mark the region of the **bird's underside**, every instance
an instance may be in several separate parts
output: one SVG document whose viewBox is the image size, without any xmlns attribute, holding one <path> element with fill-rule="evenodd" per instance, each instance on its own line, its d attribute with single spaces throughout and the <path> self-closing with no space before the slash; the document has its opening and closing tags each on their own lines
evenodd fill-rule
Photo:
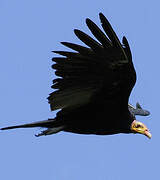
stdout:
<svg viewBox="0 0 160 180">
<path fill-rule="evenodd" d="M 83 46 L 67 42 L 60 42 L 65 46 L 73 50 L 71 51 L 53 51 L 61 56 L 52 58 L 54 63 L 52 67 L 59 78 L 54 79 L 52 87 L 55 90 L 49 95 L 48 100 L 52 111 L 60 109 L 55 118 L 28 124 L 7 127 L 5 128 L 1 128 L 1 130 L 18 128 L 37 127 L 43 127 L 48 129 L 37 135 L 37 136 L 53 134 L 62 131 L 84 134 L 93 134 L 104 135 L 122 133 L 140 133 L 145 135 L 151 137 L 146 126 L 136 120 L 135 115 L 149 115 L 149 112 L 141 108 L 141 107 L 138 103 L 135 108 L 127 102 L 136 81 L 136 73 L 133 65 L 131 51 L 127 40 L 124 36 L 121 43 L 108 21 L 101 12 L 99 15 L 103 31 L 92 21 L 90 19 L 86 19 L 86 24 L 91 32 L 97 40 L 95 40 L 88 35 L 81 31 L 76 29 L 74 30 L 75 34 L 86 46 Z"/>
<path fill-rule="evenodd" d="M 2 128 L 2 130 L 20 128 L 39 127 L 43 127 L 48 129 L 42 131 L 38 134 L 34 135 L 38 137 L 45 135 L 49 135 L 57 133 L 61 131 L 76 133 L 81 134 L 89 134 L 106 135 L 119 133 L 124 133 L 119 130 L 119 126 L 121 126 L 121 123 L 117 123 L 117 119 L 119 119 L 118 114 L 121 113 L 120 110 L 115 113 L 110 113 L 109 108 L 107 113 L 106 113 L 106 109 L 100 109 L 102 110 L 97 112 L 93 110 L 92 112 L 85 112 L 85 110 L 83 110 L 83 114 L 80 114 L 77 110 L 73 113 L 63 117 L 66 119 L 59 118 L 61 119 L 56 119 L 56 118 L 30 123 L 25 124 L 21 125 L 13 126 Z M 135 107 L 129 103 L 128 108 L 134 118 L 135 115 L 146 116 L 150 114 L 149 111 L 142 109 L 138 102 Z M 113 132 L 113 131 L 107 123 L 107 119 L 111 119 L 115 121 L 113 121 L 114 127 L 114 133 Z M 107 116 L 103 116 L 104 114 L 104 110 Z M 125 133 L 129 133 L 127 128 Z M 70 122 L 70 119 L 72 119 L 75 121 Z M 79 116 L 76 116 L 78 112 Z M 94 121 L 96 117 L 97 121 Z M 68 122 L 67 124 L 65 123 Z M 96 123 L 99 122 L 101 123 Z M 116 127 L 117 124 L 117 128 Z"/>
</svg>

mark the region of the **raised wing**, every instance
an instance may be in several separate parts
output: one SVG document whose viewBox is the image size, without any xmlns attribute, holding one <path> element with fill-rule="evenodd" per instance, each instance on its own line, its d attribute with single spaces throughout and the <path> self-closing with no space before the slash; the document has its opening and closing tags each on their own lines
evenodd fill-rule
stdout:
<svg viewBox="0 0 160 180">
<path fill-rule="evenodd" d="M 136 81 L 136 74 L 133 66 L 131 52 L 127 40 L 124 36 L 121 44 L 117 36 L 113 30 L 110 24 L 103 14 L 101 12 L 99 15 L 104 32 L 93 22 L 90 19 L 86 19 L 86 23 L 88 27 L 92 33 L 98 41 L 95 40 L 83 32 L 79 30 L 74 30 L 76 35 L 87 47 L 67 42 L 62 42 L 62 44 L 66 46 L 75 51 L 76 52 L 60 51 L 52 51 L 54 52 L 63 56 L 63 57 L 54 57 L 52 61 L 56 63 L 51 67 L 56 70 L 55 74 L 61 78 L 53 79 L 53 84 L 52 88 L 57 90 L 50 94 L 48 98 L 52 111 L 58 109 L 66 110 L 71 111 L 75 109 L 86 105 L 95 103 L 95 105 L 104 104 L 109 106 L 109 104 L 117 105 L 121 105 L 121 102 L 126 105 L 126 108 L 128 108 L 128 99 L 131 91 Z"/>
</svg>

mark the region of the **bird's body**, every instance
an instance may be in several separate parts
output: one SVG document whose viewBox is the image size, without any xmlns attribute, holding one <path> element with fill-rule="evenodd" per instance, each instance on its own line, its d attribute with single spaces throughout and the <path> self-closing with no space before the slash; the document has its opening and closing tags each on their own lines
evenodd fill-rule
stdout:
<svg viewBox="0 0 160 180">
<path fill-rule="evenodd" d="M 62 56 L 53 58 L 54 63 L 52 67 L 55 71 L 55 74 L 60 77 L 53 80 L 52 88 L 56 90 L 49 95 L 48 99 L 52 111 L 60 109 L 55 118 L 45 121 L 17 126 L 3 128 L 1 130 L 25 127 L 35 127 L 39 126 L 49 128 L 38 135 L 38 136 L 52 134 L 61 131 L 83 134 L 91 134 L 104 135 L 122 133 L 139 133 L 144 134 L 149 137 L 151 136 L 147 128 L 141 123 L 135 120 L 135 114 L 142 114 L 142 108 L 136 109 L 129 105 L 128 104 L 129 97 L 133 87 L 134 87 L 136 80 L 136 73 L 133 65 L 131 53 L 127 39 L 123 36 L 122 45 L 119 40 L 108 21 L 102 13 L 99 14 L 104 33 L 102 32 L 98 26 L 89 19 L 86 19 L 87 26 L 98 41 L 95 40 L 83 32 L 77 29 L 74 31 L 76 35 L 87 47 L 67 42 L 62 42 L 62 44 L 75 51 L 53 51 Z M 135 130 L 141 126 L 141 129 Z"/>
<path fill-rule="evenodd" d="M 86 113 L 78 116 L 76 115 L 81 113 L 81 109 L 77 114 L 73 114 L 73 116 L 70 114 L 67 116 L 63 118 L 66 119 L 66 128 L 64 128 L 65 131 L 70 132 L 82 134 L 89 134 L 106 135 L 120 133 L 130 133 L 130 124 L 133 122 L 131 121 L 130 121 L 127 126 L 126 123 L 122 123 L 122 121 L 124 121 L 127 119 L 131 118 L 129 113 L 127 112 L 121 116 L 121 119 L 119 119 L 119 115 L 108 111 L 107 112 L 105 108 L 98 109 L 94 109 L 93 107 L 93 110 L 88 112 L 84 112 Z M 119 113 L 121 112 L 117 112 L 115 113 Z M 97 113 L 95 112 L 98 111 Z M 109 119 L 109 123 L 108 121 Z"/>
</svg>

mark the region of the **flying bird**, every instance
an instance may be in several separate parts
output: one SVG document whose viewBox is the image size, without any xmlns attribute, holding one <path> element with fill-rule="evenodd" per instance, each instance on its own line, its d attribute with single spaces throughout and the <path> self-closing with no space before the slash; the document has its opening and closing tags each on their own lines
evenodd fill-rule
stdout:
<svg viewBox="0 0 160 180">
<path fill-rule="evenodd" d="M 139 133 L 151 138 L 151 134 L 146 126 L 141 122 L 137 121 L 135 115 L 149 115 L 148 111 L 142 109 L 138 103 L 135 108 L 129 104 L 129 97 L 136 81 L 136 74 L 132 60 L 131 51 L 126 37 L 123 37 L 122 44 L 118 38 L 109 22 L 101 12 L 99 15 L 103 31 L 91 20 L 87 18 L 86 23 L 90 31 L 97 40 L 94 39 L 85 33 L 77 29 L 74 30 L 75 35 L 86 45 L 84 46 L 68 42 L 60 42 L 65 46 L 73 50 L 71 51 L 52 51 L 61 56 L 52 58 L 54 63 L 52 67 L 55 71 L 57 78 L 53 80 L 52 88 L 55 90 L 48 96 L 48 101 L 50 105 L 51 111 L 60 110 L 55 117 L 44 121 L 40 121 L 32 123 L 1 128 L 1 130 L 20 128 L 39 127 L 48 128 L 35 136 L 50 135 L 62 131 L 83 134 L 108 135 L 122 133 Z"/>
</svg>

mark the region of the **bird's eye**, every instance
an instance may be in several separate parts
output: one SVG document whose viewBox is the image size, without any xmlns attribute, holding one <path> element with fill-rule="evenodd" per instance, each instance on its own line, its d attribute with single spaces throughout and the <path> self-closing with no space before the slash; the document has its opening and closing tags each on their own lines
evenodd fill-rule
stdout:
<svg viewBox="0 0 160 180">
<path fill-rule="evenodd" d="M 139 124 L 135 126 L 137 127 L 135 128 L 140 128 L 142 126 Z"/>
</svg>

